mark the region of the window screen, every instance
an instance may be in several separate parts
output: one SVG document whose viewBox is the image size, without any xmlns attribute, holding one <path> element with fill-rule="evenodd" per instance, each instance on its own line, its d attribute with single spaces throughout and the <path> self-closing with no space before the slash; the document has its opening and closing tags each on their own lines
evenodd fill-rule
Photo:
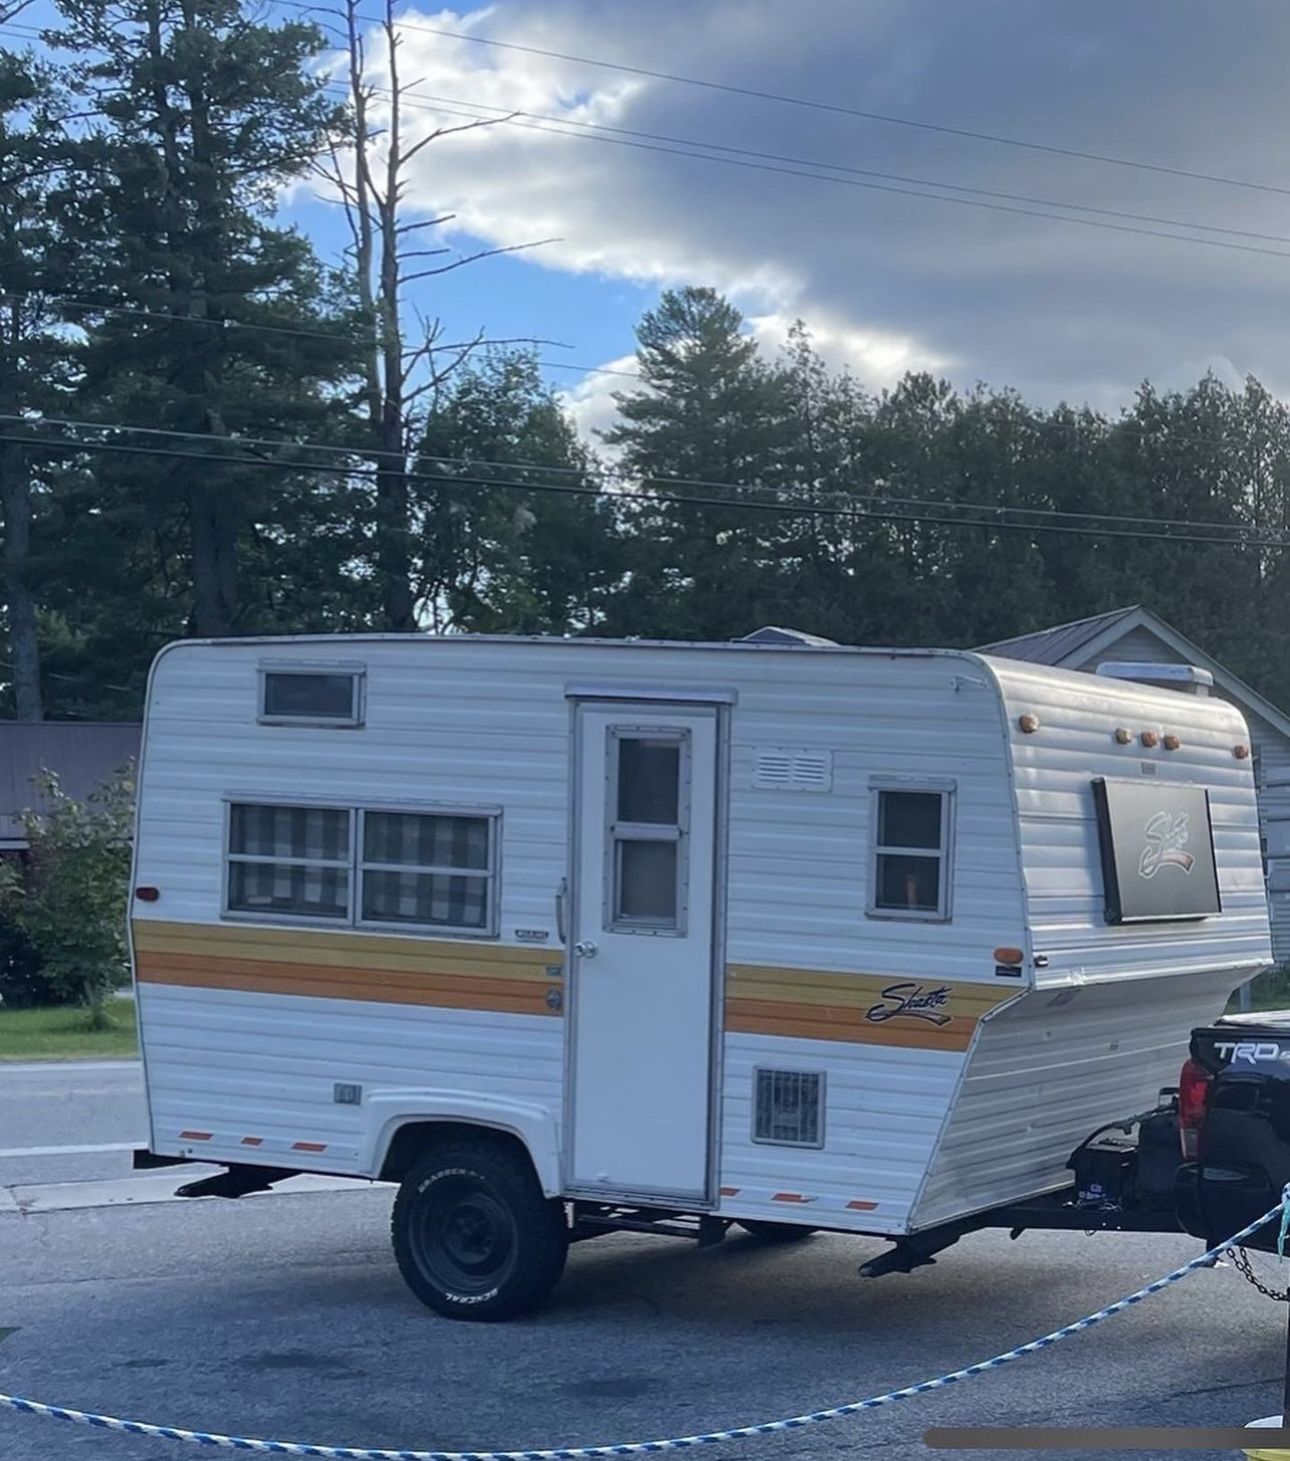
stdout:
<svg viewBox="0 0 1290 1461">
<path fill-rule="evenodd" d="M 688 813 L 688 731 L 636 733 L 626 728 L 611 729 L 608 740 L 610 790 L 606 880 L 605 924 L 614 931 L 652 933 L 682 932 L 684 924 L 685 860 Z"/>
<path fill-rule="evenodd" d="M 948 791 L 883 788 L 875 789 L 875 840 L 870 912 L 897 916 L 939 918 L 948 917 L 950 795 Z"/>
<path fill-rule="evenodd" d="M 449 815 L 366 811 L 363 815 L 361 867 L 362 887 L 360 922 L 423 925 L 483 932 L 492 928 L 494 870 L 493 837 L 494 819 L 487 816 Z"/>
<path fill-rule="evenodd" d="M 823 1146 L 823 1076 L 817 1072 L 758 1069 L 755 1073 L 753 1140 L 760 1143 L 814 1147 Z"/>
<path fill-rule="evenodd" d="M 275 805 L 233 804 L 229 812 L 227 905 L 230 911 L 345 920 L 350 917 L 350 812 L 340 809 Z"/>
<path fill-rule="evenodd" d="M 361 722 L 361 673 L 357 671 L 313 671 L 290 669 L 267 669 L 262 672 L 261 719 L 268 721 L 297 722 L 319 722 L 342 725 L 355 725 Z"/>
</svg>

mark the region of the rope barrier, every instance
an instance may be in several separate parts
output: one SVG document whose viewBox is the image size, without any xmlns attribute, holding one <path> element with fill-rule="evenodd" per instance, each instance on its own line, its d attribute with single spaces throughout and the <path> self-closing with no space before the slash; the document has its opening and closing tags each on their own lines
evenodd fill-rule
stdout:
<svg viewBox="0 0 1290 1461">
<path fill-rule="evenodd" d="M 1290 1187 L 1286 1185 L 1279 1205 L 1221 1244 L 1122 1299 L 1083 1318 L 1004 1353 L 923 1382 L 875 1396 L 782 1419 L 675 1438 L 606 1445 L 515 1450 L 451 1451 L 342 1447 L 249 1438 L 170 1427 L 55 1406 L 0 1392 L 0 1409 L 134 1435 L 244 1451 L 325 1458 L 331 1461 L 593 1461 L 597 1458 L 656 1453 L 740 1440 L 797 1429 L 843 1418 L 931 1392 L 996 1369 L 1084 1331 L 1166 1289 L 1199 1269 L 1212 1266 L 1222 1254 L 1240 1245 L 1269 1222 L 1290 1215 Z"/>
</svg>

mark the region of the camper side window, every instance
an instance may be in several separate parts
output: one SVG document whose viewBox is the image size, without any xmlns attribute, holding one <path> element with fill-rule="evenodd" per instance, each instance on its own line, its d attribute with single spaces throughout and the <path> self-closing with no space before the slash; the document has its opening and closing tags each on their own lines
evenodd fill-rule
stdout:
<svg viewBox="0 0 1290 1461">
<path fill-rule="evenodd" d="M 232 913 L 269 914 L 278 917 L 348 921 L 351 912 L 351 882 L 350 811 L 335 808 L 235 803 L 229 806 L 226 907 Z"/>
<path fill-rule="evenodd" d="M 364 672 L 361 666 L 276 663 L 260 666 L 259 709 L 258 718 L 261 724 L 360 727 L 364 718 Z"/>
<path fill-rule="evenodd" d="M 494 816 L 363 811 L 362 815 L 360 874 L 360 924 L 421 926 L 461 930 L 478 934 L 495 932 L 496 841 Z"/>
<path fill-rule="evenodd" d="M 949 918 L 949 887 L 951 867 L 952 789 L 879 785 L 873 787 L 873 852 L 868 912 L 873 916 L 942 920 Z"/>
</svg>

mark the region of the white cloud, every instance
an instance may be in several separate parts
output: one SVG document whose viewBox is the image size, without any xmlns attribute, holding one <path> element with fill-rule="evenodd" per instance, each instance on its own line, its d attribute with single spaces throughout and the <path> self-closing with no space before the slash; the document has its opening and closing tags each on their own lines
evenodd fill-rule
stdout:
<svg viewBox="0 0 1290 1461">
<path fill-rule="evenodd" d="M 418 26 L 453 30 L 1108 154 L 1136 155 L 1199 172 L 1277 179 L 1289 103 L 1279 59 L 1290 45 L 1290 11 L 1276 0 L 1250 0 L 1237 27 L 1223 7 L 1161 10 L 1148 29 L 1131 7 L 1088 6 L 1083 0 L 996 0 L 989 6 L 946 6 L 943 0 L 800 0 L 790 8 L 760 0 L 604 6 L 589 0 L 503 0 L 484 12 L 407 12 L 400 60 L 404 77 L 417 82 L 416 127 L 460 124 L 450 112 L 533 114 L 435 142 L 419 155 L 411 197 L 427 210 L 455 211 L 458 230 L 502 248 L 556 236 L 559 240 L 528 256 L 535 266 L 655 283 L 710 283 L 732 294 L 765 339 L 800 314 L 826 354 L 851 364 L 867 384 L 882 384 L 910 367 L 945 369 L 961 381 L 1016 385 L 1036 395 L 1123 399 L 1144 376 L 1173 380 L 1183 363 L 1218 361 L 1235 378 L 1255 371 L 1273 387 L 1290 387 L 1282 299 L 1290 285 L 1290 260 L 871 190 L 872 178 L 826 183 L 620 145 L 539 118 L 613 126 L 993 190 L 1284 236 L 1288 242 L 1245 242 L 1290 255 L 1290 215 L 1285 198 L 724 94 L 429 34 Z M 1177 233 L 1170 226 L 1088 215 L 1092 222 Z M 590 420 L 601 394 L 591 389 L 574 404 Z M 1037 205 L 978 197 L 977 202 L 1024 210 Z"/>
<path fill-rule="evenodd" d="M 594 446 L 603 457 L 609 450 L 600 442 L 598 433 L 612 425 L 616 418 L 616 409 L 613 397 L 615 393 L 640 387 L 619 373 L 634 372 L 637 362 L 632 354 L 605 363 L 594 372 L 590 372 L 579 382 L 567 390 L 558 393 L 558 397 L 580 435 Z"/>
</svg>

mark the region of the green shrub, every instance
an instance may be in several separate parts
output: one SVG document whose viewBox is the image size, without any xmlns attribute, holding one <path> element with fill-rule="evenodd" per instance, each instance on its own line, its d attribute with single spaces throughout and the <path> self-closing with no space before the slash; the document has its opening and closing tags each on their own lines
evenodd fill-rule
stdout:
<svg viewBox="0 0 1290 1461">
<path fill-rule="evenodd" d="M 55 774 L 46 772 L 37 780 L 44 810 L 25 812 L 22 819 L 29 848 L 25 869 L 9 865 L 0 868 L 0 911 L 26 940 L 38 962 L 38 978 L 47 984 L 52 1003 L 77 1003 L 90 1009 L 95 1029 L 106 1025 L 105 1004 L 127 973 L 126 916 L 134 790 L 132 773 L 120 773 L 81 803 L 63 792 Z"/>
</svg>

